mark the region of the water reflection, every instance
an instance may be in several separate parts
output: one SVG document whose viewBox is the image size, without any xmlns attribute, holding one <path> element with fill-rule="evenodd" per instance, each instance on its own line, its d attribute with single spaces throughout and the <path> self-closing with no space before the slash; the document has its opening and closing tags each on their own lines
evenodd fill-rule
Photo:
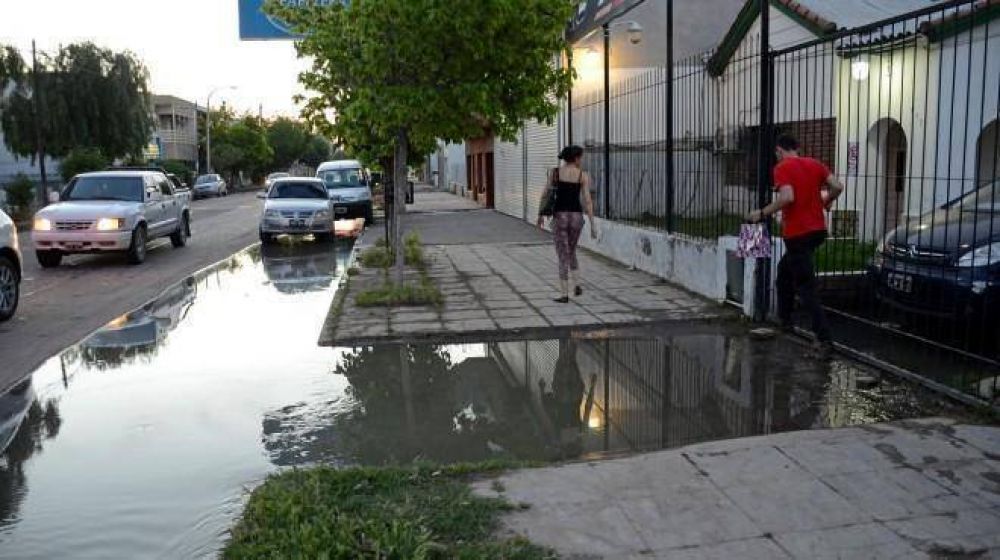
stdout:
<svg viewBox="0 0 1000 560">
<path fill-rule="evenodd" d="M 671 336 L 650 331 L 614 331 L 599 339 L 572 337 L 454 345 L 396 344 L 354 349 L 318 347 L 316 341 L 352 247 L 346 244 L 306 244 L 244 251 L 208 271 L 170 288 L 156 301 L 118 319 L 48 363 L 27 380 L 0 397 L 0 556 L 19 558 L 214 557 L 245 500 L 245 492 L 277 469 L 319 463 L 338 465 L 399 463 L 422 459 L 446 462 L 492 458 L 567 459 L 619 451 L 672 447 L 705 440 L 935 414 L 941 405 L 920 391 L 882 379 L 852 363 L 817 364 L 792 345 L 750 340 L 738 328 L 700 335 Z"/>
</svg>

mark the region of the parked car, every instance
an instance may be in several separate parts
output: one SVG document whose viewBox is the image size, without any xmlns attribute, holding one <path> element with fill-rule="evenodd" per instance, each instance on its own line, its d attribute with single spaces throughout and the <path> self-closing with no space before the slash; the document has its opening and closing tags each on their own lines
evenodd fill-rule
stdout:
<svg viewBox="0 0 1000 560">
<path fill-rule="evenodd" d="M 176 190 L 172 182 L 162 173 L 149 171 L 106 171 L 80 174 L 73 178 L 60 195 L 60 201 L 41 210 L 35 215 L 32 239 L 39 265 L 46 268 L 58 266 L 65 254 L 119 252 L 125 253 L 129 263 L 140 264 L 146 259 L 146 245 L 149 240 L 169 236 L 174 247 L 184 247 L 190 236 L 190 223 L 189 192 Z"/>
<path fill-rule="evenodd" d="M 220 197 L 228 195 L 228 187 L 225 180 L 218 174 L 205 174 L 197 177 L 194 184 L 192 194 L 194 198 L 199 198 L 211 196 Z"/>
<path fill-rule="evenodd" d="M 20 284 L 22 277 L 22 257 L 20 252 L 17 229 L 13 221 L 4 211 L 0 209 L 0 323 L 12 318 L 18 306 L 20 291 Z"/>
<path fill-rule="evenodd" d="M 333 215 L 333 204 L 322 181 L 314 178 L 282 178 L 274 181 L 268 191 L 257 196 L 266 199 L 259 227 L 260 241 L 265 245 L 271 243 L 278 234 L 301 235 L 313 234 L 317 240 L 326 241 L 333 239 L 334 226 Z"/>
<path fill-rule="evenodd" d="M 973 317 L 988 319 L 994 324 L 1000 313 L 1000 181 L 996 181 L 892 230 L 879 245 L 868 271 L 879 300 L 895 308 L 922 315 L 949 318 Z"/>
<path fill-rule="evenodd" d="M 373 222 L 373 207 L 369 176 L 364 167 L 357 160 L 343 160 L 322 163 L 317 170 L 317 178 L 321 179 L 334 203 L 334 210 L 336 218 L 364 218 L 366 226 Z"/>
<path fill-rule="evenodd" d="M 270 188 L 271 184 L 277 179 L 290 177 L 290 174 L 286 172 L 275 172 L 268 175 L 265 180 L 265 191 Z"/>
</svg>

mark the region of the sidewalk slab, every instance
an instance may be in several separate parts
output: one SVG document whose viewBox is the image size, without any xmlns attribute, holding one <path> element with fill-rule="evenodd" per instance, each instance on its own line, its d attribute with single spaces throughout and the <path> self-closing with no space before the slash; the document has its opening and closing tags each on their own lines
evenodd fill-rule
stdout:
<svg viewBox="0 0 1000 560">
<path fill-rule="evenodd" d="M 501 532 L 521 535 L 567 556 L 595 558 L 798 558 L 1000 558 L 1000 507 L 984 500 L 983 494 L 1000 495 L 1000 450 L 995 445 L 1000 427 L 959 425 L 945 418 L 868 425 L 860 428 L 795 432 L 707 443 L 631 457 L 516 471 L 473 483 L 476 494 L 499 497 L 528 506 L 505 516 Z M 879 455 L 887 458 L 859 470 L 850 465 Z M 941 481 L 941 465 L 948 466 L 946 479 Z M 843 459 L 826 465 L 825 459 L 836 456 Z"/>
<path fill-rule="evenodd" d="M 368 287 L 381 285 L 384 279 L 382 270 L 362 270 L 351 279 L 334 304 L 322 330 L 319 344 L 329 346 L 360 346 L 389 342 L 429 342 L 445 337 L 453 341 L 456 333 L 470 337 L 495 338 L 499 332 L 526 334 L 557 328 L 592 329 L 648 323 L 704 323 L 728 319 L 734 314 L 718 304 L 688 293 L 644 272 L 625 270 L 617 264 L 584 252 L 579 253 L 583 294 L 565 305 L 552 300 L 559 295 L 557 259 L 552 245 L 548 241 L 540 243 L 481 243 L 465 245 L 434 245 L 424 247 L 431 277 L 442 291 L 444 302 L 440 307 L 418 306 L 393 309 L 358 307 L 356 295 Z M 407 276 L 416 281 L 416 273 Z"/>
</svg>

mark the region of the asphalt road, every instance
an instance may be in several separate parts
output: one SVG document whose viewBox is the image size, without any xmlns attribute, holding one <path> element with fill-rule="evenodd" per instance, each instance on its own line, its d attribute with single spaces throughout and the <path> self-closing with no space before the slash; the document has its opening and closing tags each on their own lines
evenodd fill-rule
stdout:
<svg viewBox="0 0 1000 560">
<path fill-rule="evenodd" d="M 65 258 L 58 269 L 42 269 L 36 262 L 27 232 L 21 235 L 25 266 L 20 305 L 14 319 L 0 325 L 0 392 L 32 371 L 47 359 L 80 340 L 112 319 L 145 303 L 173 283 L 256 242 L 260 203 L 251 192 L 222 198 L 198 200 L 192 203 L 192 237 L 186 247 L 174 250 L 167 238 L 150 243 L 146 263 L 136 266 L 128 265 L 120 255 L 79 255 Z"/>
</svg>

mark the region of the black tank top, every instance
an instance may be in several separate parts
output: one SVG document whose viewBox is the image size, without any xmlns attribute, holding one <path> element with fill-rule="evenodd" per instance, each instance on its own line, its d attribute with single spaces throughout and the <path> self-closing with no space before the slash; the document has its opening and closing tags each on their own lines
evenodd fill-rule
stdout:
<svg viewBox="0 0 1000 560">
<path fill-rule="evenodd" d="M 561 180 L 558 169 L 556 169 L 554 179 L 556 190 L 556 197 L 553 212 L 583 212 L 581 201 L 581 182 L 569 182 Z"/>
</svg>

